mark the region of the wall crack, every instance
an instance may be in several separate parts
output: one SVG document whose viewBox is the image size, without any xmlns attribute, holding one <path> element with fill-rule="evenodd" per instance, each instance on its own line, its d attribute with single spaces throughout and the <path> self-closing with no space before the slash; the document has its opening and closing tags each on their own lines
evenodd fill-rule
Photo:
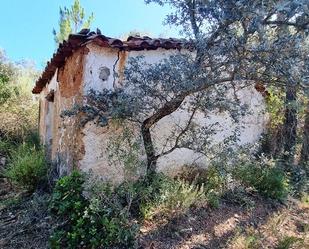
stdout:
<svg viewBox="0 0 309 249">
<path fill-rule="evenodd" d="M 116 89 L 116 78 L 118 77 L 118 73 L 116 71 L 116 67 L 120 59 L 120 52 L 122 51 L 118 50 L 117 54 L 117 58 L 113 66 L 113 88 Z"/>
</svg>

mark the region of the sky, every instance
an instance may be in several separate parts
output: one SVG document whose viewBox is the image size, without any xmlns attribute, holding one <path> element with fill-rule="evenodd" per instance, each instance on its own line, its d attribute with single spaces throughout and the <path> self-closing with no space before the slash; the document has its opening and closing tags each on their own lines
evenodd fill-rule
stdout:
<svg viewBox="0 0 309 249">
<path fill-rule="evenodd" d="M 56 47 L 52 32 L 54 27 L 57 31 L 59 19 L 59 7 L 70 7 L 74 1 L 72 0 L 1 0 L 0 30 L 0 48 L 5 50 L 7 57 L 13 61 L 28 60 L 35 62 L 37 68 L 42 69 L 45 65 L 46 61 L 50 59 Z M 178 33 L 175 29 L 163 25 L 164 18 L 169 11 L 168 7 L 162 7 L 155 4 L 146 5 L 143 0 L 81 0 L 81 5 L 84 7 L 86 14 L 94 13 L 95 18 L 91 27 L 93 31 L 98 27 L 105 36 L 118 37 L 133 30 L 136 30 L 149 33 L 153 37 L 163 36 L 172 37 L 177 37 Z"/>
</svg>

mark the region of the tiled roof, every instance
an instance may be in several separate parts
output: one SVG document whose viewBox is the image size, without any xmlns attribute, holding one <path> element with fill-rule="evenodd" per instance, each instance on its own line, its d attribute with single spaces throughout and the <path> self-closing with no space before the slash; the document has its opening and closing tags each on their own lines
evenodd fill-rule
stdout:
<svg viewBox="0 0 309 249">
<path fill-rule="evenodd" d="M 158 39 L 153 39 L 149 37 L 145 36 L 141 37 L 137 36 L 132 36 L 128 37 L 127 41 L 122 41 L 118 39 L 108 37 L 101 34 L 100 30 L 97 29 L 97 32 L 92 32 L 88 29 L 82 29 L 79 33 L 70 35 L 67 41 L 61 43 L 51 59 L 47 64 L 41 76 L 37 81 L 34 88 L 33 87 L 32 93 L 37 94 L 41 92 L 44 87 L 51 79 L 55 73 L 56 69 L 64 65 L 66 58 L 70 56 L 77 49 L 88 44 L 89 43 L 94 42 L 99 45 L 103 47 L 107 47 L 116 48 L 122 50 L 130 51 L 135 50 L 155 50 L 159 48 L 172 49 L 180 49 L 185 46 L 186 43 L 185 40 L 171 38 L 165 39 L 160 38 Z"/>
</svg>

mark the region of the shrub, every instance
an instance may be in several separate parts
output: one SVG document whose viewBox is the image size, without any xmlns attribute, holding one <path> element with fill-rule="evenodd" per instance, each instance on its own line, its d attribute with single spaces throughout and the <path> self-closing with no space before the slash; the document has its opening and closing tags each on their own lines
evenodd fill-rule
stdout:
<svg viewBox="0 0 309 249">
<path fill-rule="evenodd" d="M 31 89 L 33 88 L 33 82 L 37 77 L 37 72 L 33 66 L 24 64 L 20 66 L 14 65 L 10 66 L 12 72 L 6 77 L 5 81 L 1 80 L 1 74 L 0 77 L 0 131 L 1 137 L 18 142 L 24 141 L 26 136 L 37 129 L 38 119 L 38 102 L 31 93 Z M 0 71 L 3 66 L 0 59 Z M 0 56 L 1 58 L 1 51 Z"/>
<path fill-rule="evenodd" d="M 215 190 L 210 190 L 206 195 L 208 205 L 212 208 L 218 208 L 220 203 L 220 198 L 219 194 L 214 191 Z"/>
<path fill-rule="evenodd" d="M 10 151 L 10 158 L 9 162 L 8 167 L 5 171 L 5 176 L 9 178 L 15 185 L 21 187 L 26 188 L 29 190 L 34 190 L 38 185 L 44 178 L 46 174 L 46 164 L 44 152 L 42 148 L 38 148 L 25 143 L 18 146 L 17 148 Z"/>
<path fill-rule="evenodd" d="M 71 215 L 73 211 L 78 213 L 83 209 L 86 204 L 86 200 L 82 196 L 82 190 L 83 190 L 82 186 L 84 182 L 84 178 L 78 171 L 73 171 L 70 176 L 66 176 L 58 180 L 54 189 L 52 197 L 51 208 L 54 213 L 61 216 L 66 216 Z"/>
<path fill-rule="evenodd" d="M 246 162 L 239 166 L 234 169 L 233 172 L 234 177 L 242 182 L 244 185 L 249 186 L 254 188 L 263 195 L 275 199 L 282 200 L 286 198 L 288 193 L 289 187 L 288 181 L 284 171 L 272 165 L 268 165 L 267 163 L 259 162 Z"/>
<path fill-rule="evenodd" d="M 215 208 L 219 207 L 220 198 L 226 188 L 226 174 L 220 171 L 218 166 L 214 164 L 205 169 L 201 168 L 197 166 L 185 166 L 179 176 L 181 180 L 187 181 L 192 184 L 194 184 L 199 187 L 203 187 L 204 191 L 206 195 L 207 202 L 210 207 Z"/>
<path fill-rule="evenodd" d="M 10 152 L 11 151 L 12 151 L 15 146 L 12 142 L 5 139 L 1 139 L 0 142 L 0 156 L 8 156 Z"/>
<path fill-rule="evenodd" d="M 219 193 L 221 194 L 224 190 L 226 186 L 225 181 L 226 175 L 222 174 L 216 166 L 211 166 L 207 169 L 206 173 L 207 172 L 206 176 L 207 176 L 204 181 L 205 181 L 205 188 L 207 192 L 211 192 L 210 191 Z"/>
<path fill-rule="evenodd" d="M 183 180 L 170 178 L 161 174 L 156 175 L 151 184 L 143 189 L 140 193 L 140 210 L 141 214 L 144 219 L 152 219 L 156 214 L 163 213 L 168 215 L 174 212 L 181 212 L 185 211 L 189 208 L 194 205 L 198 205 L 206 202 L 206 197 L 203 185 L 202 186 L 198 186 L 192 183 L 187 182 Z M 134 189 L 140 189 L 139 187 Z"/>
<path fill-rule="evenodd" d="M 181 172 L 178 176 L 181 179 L 190 183 L 197 184 L 195 185 L 201 186 L 203 185 L 206 192 L 213 191 L 214 189 L 217 193 L 218 192 L 222 191 L 225 187 L 225 179 L 226 177 L 220 171 L 216 165 L 211 165 L 205 169 L 197 166 L 192 165 L 190 166 L 184 166 Z"/>
<path fill-rule="evenodd" d="M 120 203 L 116 194 L 109 185 L 101 184 L 97 189 L 93 186 L 86 191 L 94 191 L 100 195 L 90 193 L 84 194 L 85 177 L 75 170 L 70 176 L 66 176 L 60 179 L 57 183 L 54 190 L 50 206 L 52 214 L 60 218 L 60 220 L 66 224 L 64 227 L 56 229 L 51 237 L 50 242 L 52 248 L 112 248 L 116 247 L 125 248 L 130 248 L 134 247 L 136 230 L 136 226 L 129 221 L 128 212 Z"/>
</svg>

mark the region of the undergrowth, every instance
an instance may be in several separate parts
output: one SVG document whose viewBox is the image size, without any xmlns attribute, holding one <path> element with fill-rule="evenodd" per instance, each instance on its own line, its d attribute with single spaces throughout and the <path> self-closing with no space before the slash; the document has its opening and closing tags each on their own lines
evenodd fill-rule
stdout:
<svg viewBox="0 0 309 249">
<path fill-rule="evenodd" d="M 151 195 L 146 197 L 142 202 L 140 206 L 140 210 L 141 216 L 145 219 L 151 219 L 157 214 L 161 214 L 168 215 L 172 213 L 179 212 L 184 212 L 189 208 L 193 206 L 197 206 L 206 203 L 207 197 L 203 185 L 199 186 L 179 179 L 173 179 L 162 175 L 157 177 L 156 182 L 159 185 L 155 188 L 150 189 L 152 190 L 156 189 L 159 191 L 151 192 L 153 191 L 148 191 Z"/>
<path fill-rule="evenodd" d="M 180 174 L 175 179 L 157 172 L 149 182 L 143 178 L 133 182 L 124 182 L 116 187 L 100 180 L 91 175 L 85 175 L 75 171 L 70 175 L 63 177 L 56 183 L 50 204 L 50 210 L 59 225 L 55 228 L 50 239 L 50 248 L 133 248 L 137 245 L 136 238 L 138 230 L 138 221 L 159 219 L 163 217 L 171 218 L 178 214 L 187 212 L 192 207 L 209 207 L 214 208 L 219 207 L 222 196 L 233 199 L 235 203 L 250 208 L 255 205 L 246 194 L 246 188 L 254 189 L 266 197 L 278 200 L 284 200 L 288 194 L 289 186 L 286 175 L 275 164 L 259 160 L 255 161 L 245 160 L 227 170 L 222 171 L 216 165 L 212 165 L 207 169 L 189 170 L 190 174 L 186 173 Z M 227 178 L 236 182 L 242 191 L 232 191 L 227 182 Z M 251 238 L 245 242 L 251 245 L 255 243 Z"/>
<path fill-rule="evenodd" d="M 16 186 L 28 189 L 29 190 L 34 190 L 44 178 L 46 175 L 46 169 L 47 171 L 45 156 L 44 151 L 42 147 L 37 147 L 29 143 L 23 143 L 15 148 L 10 150 L 9 157 L 9 162 L 7 167 L 5 170 L 4 175 L 12 181 Z"/>
<path fill-rule="evenodd" d="M 260 161 L 251 161 L 243 162 L 233 168 L 232 173 L 233 177 L 241 182 L 245 186 L 254 188 L 256 190 L 262 195 L 266 197 L 283 201 L 287 196 L 290 188 L 288 178 L 282 169 L 278 167 L 273 163 L 268 163 L 267 161 L 261 160 Z"/>
<path fill-rule="evenodd" d="M 56 229 L 50 239 L 51 248 L 129 248 L 134 248 L 135 241 L 136 227 L 134 223 L 130 222 L 128 211 L 119 202 L 115 194 L 108 185 L 104 185 L 104 189 L 101 188 L 100 195 L 96 196 L 88 195 L 88 199 L 83 193 L 84 189 L 83 186 L 85 182 L 85 176 L 75 171 L 69 176 L 65 176 L 58 181 L 53 192 L 50 208 L 53 215 L 58 218 L 63 225 Z"/>
</svg>

